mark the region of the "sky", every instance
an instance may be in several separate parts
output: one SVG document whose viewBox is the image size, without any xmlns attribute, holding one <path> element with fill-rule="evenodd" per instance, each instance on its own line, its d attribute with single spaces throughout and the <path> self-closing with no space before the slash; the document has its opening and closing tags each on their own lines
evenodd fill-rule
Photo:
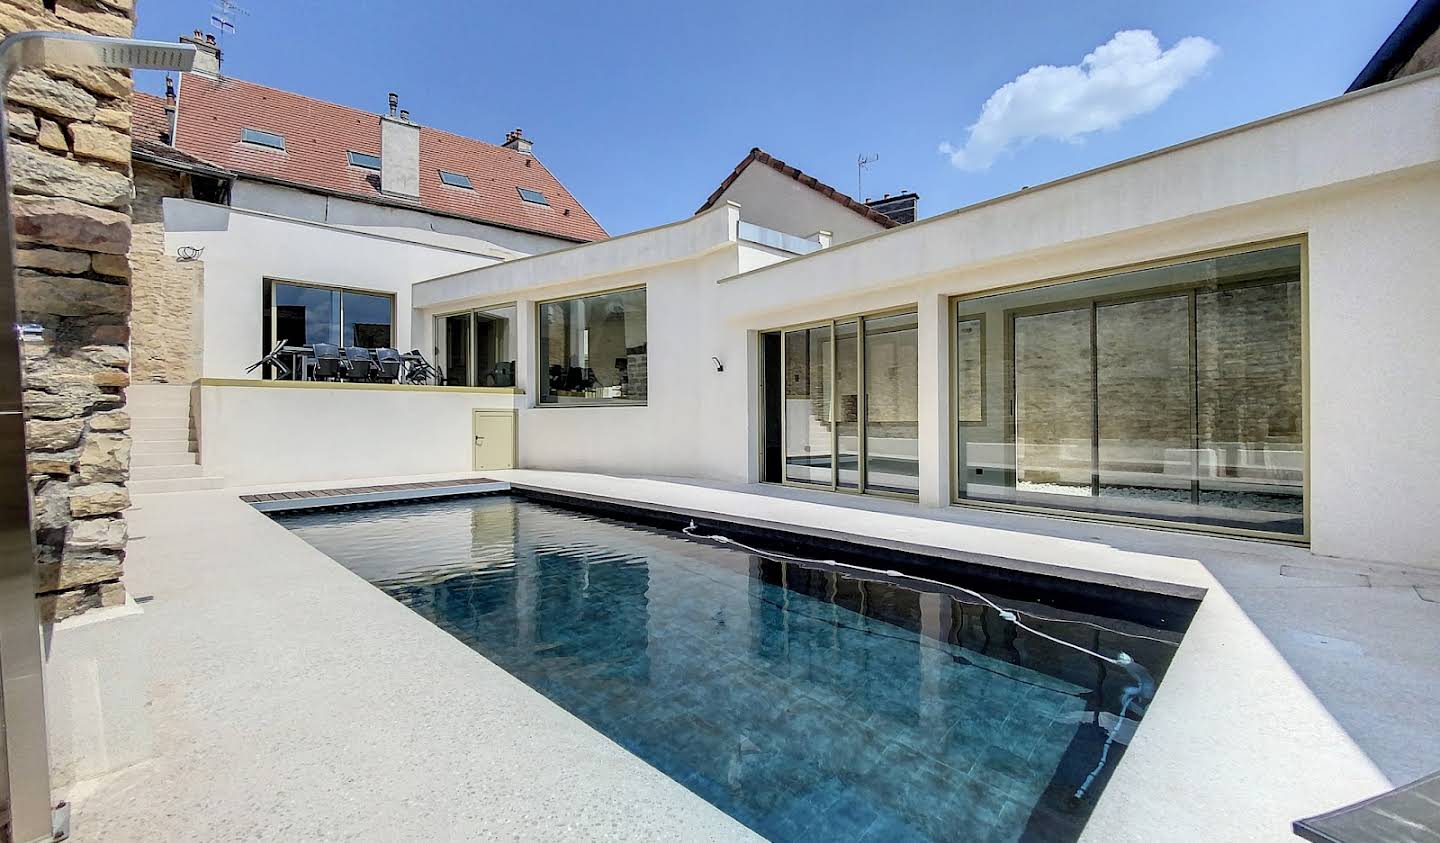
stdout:
<svg viewBox="0 0 1440 843">
<path fill-rule="evenodd" d="M 241 0 L 234 33 L 223 33 L 225 74 L 378 113 L 393 90 L 416 122 L 497 143 L 516 126 L 535 142 L 534 152 L 613 236 L 691 215 L 739 161 L 756 146 L 848 194 L 857 195 L 857 157 L 879 157 L 864 171 L 863 198 L 917 191 L 924 217 L 1340 95 L 1403 16 L 1413 0 L 1164 0 L 851 2 L 551 0 Z M 210 24 L 213 0 L 137 0 L 137 37 L 167 40 Z M 162 75 L 138 74 L 138 88 L 160 94 Z"/>
</svg>

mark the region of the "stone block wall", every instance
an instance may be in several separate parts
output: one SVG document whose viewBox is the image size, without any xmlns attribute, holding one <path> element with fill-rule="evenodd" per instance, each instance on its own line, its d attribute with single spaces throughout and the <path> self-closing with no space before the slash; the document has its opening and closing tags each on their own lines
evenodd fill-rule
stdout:
<svg viewBox="0 0 1440 843">
<path fill-rule="evenodd" d="M 129 258 L 132 270 L 132 377 L 135 383 L 189 384 L 200 376 L 201 332 L 200 324 L 203 265 L 199 260 L 186 262 L 166 253 L 164 237 L 163 198 L 187 196 L 184 174 L 136 162 L 134 169 L 135 197 L 132 213 L 132 234 Z"/>
<path fill-rule="evenodd" d="M 27 440 L 38 563 L 37 590 L 44 620 L 59 620 L 90 608 L 123 603 L 122 573 L 130 450 L 124 391 L 130 381 L 129 327 L 130 163 L 131 79 L 123 72 L 85 68 L 26 69 L 13 78 L 8 90 L 9 153 L 18 244 L 18 303 L 21 321 L 43 325 L 43 340 L 23 344 Z M 133 0 L 0 0 L 0 35 L 29 30 L 53 30 L 128 37 L 133 31 Z"/>
</svg>

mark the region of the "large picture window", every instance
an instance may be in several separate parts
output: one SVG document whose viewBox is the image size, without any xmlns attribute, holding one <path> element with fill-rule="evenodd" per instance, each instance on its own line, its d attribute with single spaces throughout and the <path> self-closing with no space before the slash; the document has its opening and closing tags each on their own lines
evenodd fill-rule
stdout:
<svg viewBox="0 0 1440 843">
<path fill-rule="evenodd" d="M 1293 244 L 957 301 L 953 336 L 959 502 L 1001 503 L 1289 535 L 1304 534 L 1304 480 L 1301 245 Z"/>
<path fill-rule="evenodd" d="M 539 358 L 539 404 L 642 403 L 647 400 L 648 362 L 645 289 L 639 288 L 544 303 L 538 308 Z"/>
<path fill-rule="evenodd" d="M 853 492 L 877 493 L 913 497 L 919 493 L 918 324 L 916 311 L 912 311 L 863 315 L 762 334 L 762 373 L 765 412 L 763 449 L 767 456 L 764 477 L 767 481 Z"/>
<path fill-rule="evenodd" d="M 261 354 L 267 353 L 276 341 L 284 341 L 288 347 L 308 347 L 320 343 L 342 346 L 356 346 L 369 349 L 393 347 L 395 341 L 394 326 L 394 296 L 348 289 L 274 281 L 266 283 L 264 299 L 264 327 Z M 291 377 L 299 377 L 302 373 L 295 371 Z"/>
<path fill-rule="evenodd" d="M 516 305 L 510 304 L 435 317 L 435 355 L 445 385 L 481 387 L 514 387 L 517 353 L 515 323 Z"/>
</svg>

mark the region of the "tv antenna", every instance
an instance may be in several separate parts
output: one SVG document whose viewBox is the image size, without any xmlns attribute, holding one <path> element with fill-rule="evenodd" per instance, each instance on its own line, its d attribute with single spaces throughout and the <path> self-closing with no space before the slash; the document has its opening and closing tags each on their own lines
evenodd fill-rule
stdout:
<svg viewBox="0 0 1440 843">
<path fill-rule="evenodd" d="M 218 45 L 223 50 L 225 35 L 236 32 L 236 19 L 242 15 L 250 15 L 249 11 L 232 0 L 215 0 L 212 8 L 214 12 L 211 16 L 210 21 L 211 26 L 216 32 Z"/>
<path fill-rule="evenodd" d="M 880 159 L 879 153 L 868 156 L 864 154 L 857 155 L 857 186 L 856 199 L 863 202 L 863 172 L 873 163 Z"/>
</svg>

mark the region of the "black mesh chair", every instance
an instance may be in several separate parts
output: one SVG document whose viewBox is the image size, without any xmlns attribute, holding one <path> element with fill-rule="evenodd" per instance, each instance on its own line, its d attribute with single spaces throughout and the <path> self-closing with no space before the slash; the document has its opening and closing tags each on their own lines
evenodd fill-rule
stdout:
<svg viewBox="0 0 1440 843">
<path fill-rule="evenodd" d="M 335 345 L 326 343 L 314 343 L 312 349 L 315 361 L 313 372 L 313 379 L 319 381 L 333 381 L 340 380 L 345 370 L 339 348 Z"/>
<path fill-rule="evenodd" d="M 380 348 L 375 350 L 375 360 L 378 370 L 377 378 L 382 381 L 394 383 L 400 379 L 402 372 L 402 357 L 396 348 Z"/>
<path fill-rule="evenodd" d="M 352 382 L 360 382 L 369 381 L 375 373 L 377 367 L 369 349 L 360 348 L 351 346 L 343 349 L 343 357 L 346 364 L 344 374 L 346 380 Z"/>
<path fill-rule="evenodd" d="M 405 365 L 404 372 L 404 382 L 415 385 L 439 384 L 441 377 L 440 371 L 429 362 L 418 349 L 413 349 L 401 357 Z"/>
<path fill-rule="evenodd" d="M 290 368 L 281 358 L 285 353 L 286 343 L 283 339 L 276 342 L 274 346 L 267 354 L 244 370 L 247 374 L 263 366 L 272 366 L 278 373 L 278 377 L 282 379 L 288 378 L 291 372 Z"/>
</svg>

